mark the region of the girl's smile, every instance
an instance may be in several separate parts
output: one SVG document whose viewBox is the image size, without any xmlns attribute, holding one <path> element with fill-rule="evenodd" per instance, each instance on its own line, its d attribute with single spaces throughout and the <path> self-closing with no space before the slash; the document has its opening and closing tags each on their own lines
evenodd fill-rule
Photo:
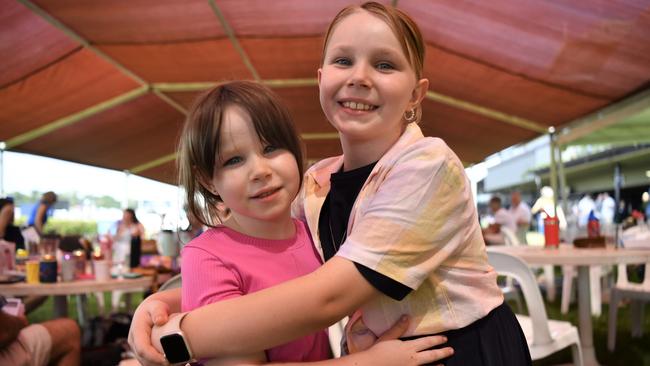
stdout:
<svg viewBox="0 0 650 366">
<path fill-rule="evenodd" d="M 298 191 L 300 179 L 296 159 L 288 150 L 275 147 L 259 139 L 249 115 L 239 106 L 232 106 L 225 109 L 219 141 L 220 148 L 216 161 L 213 177 L 209 183 L 231 211 L 231 218 L 227 220 L 226 224 L 236 230 L 248 235 L 272 239 L 293 235 L 294 226 L 290 216 L 290 206 Z M 282 227 L 291 229 L 289 233 L 283 232 Z"/>
<path fill-rule="evenodd" d="M 323 64 L 318 73 L 321 106 L 330 123 L 339 131 L 343 150 L 346 161 L 344 165 L 346 170 L 376 161 L 399 138 L 405 127 L 404 113 L 413 108 L 420 102 L 428 86 L 426 79 L 418 80 L 397 38 L 390 27 L 382 20 L 367 11 L 359 10 L 340 21 L 333 30 L 327 42 Z M 362 156 L 364 161 L 352 162 L 358 156 Z"/>
</svg>

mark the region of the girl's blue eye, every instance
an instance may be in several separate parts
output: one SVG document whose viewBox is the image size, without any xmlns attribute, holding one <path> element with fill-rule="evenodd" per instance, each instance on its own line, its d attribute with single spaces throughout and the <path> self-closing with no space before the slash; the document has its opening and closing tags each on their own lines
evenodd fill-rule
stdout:
<svg viewBox="0 0 650 366">
<path fill-rule="evenodd" d="M 390 70 L 394 69 L 394 66 L 391 64 L 387 62 L 381 62 L 377 64 L 376 67 L 381 70 Z"/>
<path fill-rule="evenodd" d="M 345 66 L 347 66 L 351 65 L 351 61 L 349 59 L 345 58 L 338 58 L 334 60 L 334 64 Z"/>
<path fill-rule="evenodd" d="M 269 145 L 264 148 L 264 153 L 267 154 L 271 153 L 279 149 L 275 146 Z"/>
<path fill-rule="evenodd" d="M 224 166 L 228 166 L 233 165 L 239 163 L 244 160 L 241 157 L 237 156 L 231 158 L 226 160 L 223 165 Z"/>
</svg>

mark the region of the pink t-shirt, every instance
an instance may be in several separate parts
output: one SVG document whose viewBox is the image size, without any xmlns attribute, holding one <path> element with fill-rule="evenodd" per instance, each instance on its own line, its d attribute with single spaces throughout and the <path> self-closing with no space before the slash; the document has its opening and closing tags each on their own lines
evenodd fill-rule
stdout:
<svg viewBox="0 0 650 366">
<path fill-rule="evenodd" d="M 226 227 L 221 227 L 210 229 L 188 243 L 182 251 L 182 311 L 188 311 L 198 307 L 218 301 L 236 297 L 255 292 L 312 272 L 321 265 L 320 258 L 315 250 L 309 233 L 304 223 L 295 219 L 296 229 L 295 237 L 285 240 L 270 240 L 251 237 L 237 232 Z M 266 351 L 267 361 L 317 361 L 329 358 L 329 346 L 327 332 L 324 330 Z"/>
</svg>

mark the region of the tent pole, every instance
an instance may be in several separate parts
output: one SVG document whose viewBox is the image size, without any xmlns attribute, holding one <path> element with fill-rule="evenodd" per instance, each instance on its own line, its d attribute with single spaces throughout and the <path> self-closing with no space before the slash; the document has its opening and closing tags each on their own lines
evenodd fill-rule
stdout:
<svg viewBox="0 0 650 366">
<path fill-rule="evenodd" d="M 130 171 L 128 170 L 124 170 L 125 178 L 124 183 L 125 181 L 124 192 L 124 196 L 122 204 L 122 208 L 124 209 L 129 208 L 128 204 L 129 194 L 129 187 L 128 183 L 130 175 Z"/>
<path fill-rule="evenodd" d="M 559 182 L 560 197 L 561 201 L 561 206 L 566 216 L 568 212 L 568 196 L 569 190 L 567 185 L 566 176 L 564 168 L 564 163 L 562 157 L 562 151 L 563 147 L 559 144 L 556 144 L 557 154 L 558 159 L 557 162 Z"/>
<path fill-rule="evenodd" d="M 556 153 L 556 149 L 555 128 L 550 126 L 548 130 L 550 141 L 550 178 L 550 183 L 553 190 L 553 216 L 557 218 L 557 199 L 558 195 L 557 178 Z"/>
<path fill-rule="evenodd" d="M 617 211 L 618 209 L 621 199 L 620 194 L 621 196 L 621 190 L 623 182 L 623 177 L 621 173 L 621 167 L 620 163 L 616 163 L 614 167 L 614 191 L 616 206 L 615 206 Z"/>
</svg>

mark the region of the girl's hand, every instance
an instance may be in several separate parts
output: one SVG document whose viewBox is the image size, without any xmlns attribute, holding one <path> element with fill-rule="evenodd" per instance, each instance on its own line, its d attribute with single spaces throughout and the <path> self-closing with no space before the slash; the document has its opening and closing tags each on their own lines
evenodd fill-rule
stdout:
<svg viewBox="0 0 650 366">
<path fill-rule="evenodd" d="M 392 366 L 396 365 L 403 366 L 411 366 L 429 364 L 444 359 L 453 355 L 453 349 L 449 347 L 438 349 L 429 350 L 429 348 L 445 343 L 447 340 L 445 336 L 429 336 L 407 341 L 395 340 L 380 341 L 368 350 L 349 357 L 359 357 L 358 364 L 364 365 L 383 366 Z"/>
<path fill-rule="evenodd" d="M 134 314 L 130 328 L 128 338 L 128 342 L 138 361 L 145 366 L 155 366 L 168 364 L 163 354 L 156 350 L 151 342 L 151 332 L 154 325 L 160 326 L 168 322 L 169 308 L 165 302 L 150 299 L 143 302 L 138 306 Z"/>
<path fill-rule="evenodd" d="M 408 328 L 409 322 L 408 316 L 404 315 L 389 329 L 379 336 L 375 335 L 365 324 L 363 320 L 361 311 L 357 310 L 350 318 L 345 328 L 345 335 L 349 354 L 363 351 L 370 348 L 377 343 L 383 341 L 396 339 L 403 335 Z"/>
</svg>

